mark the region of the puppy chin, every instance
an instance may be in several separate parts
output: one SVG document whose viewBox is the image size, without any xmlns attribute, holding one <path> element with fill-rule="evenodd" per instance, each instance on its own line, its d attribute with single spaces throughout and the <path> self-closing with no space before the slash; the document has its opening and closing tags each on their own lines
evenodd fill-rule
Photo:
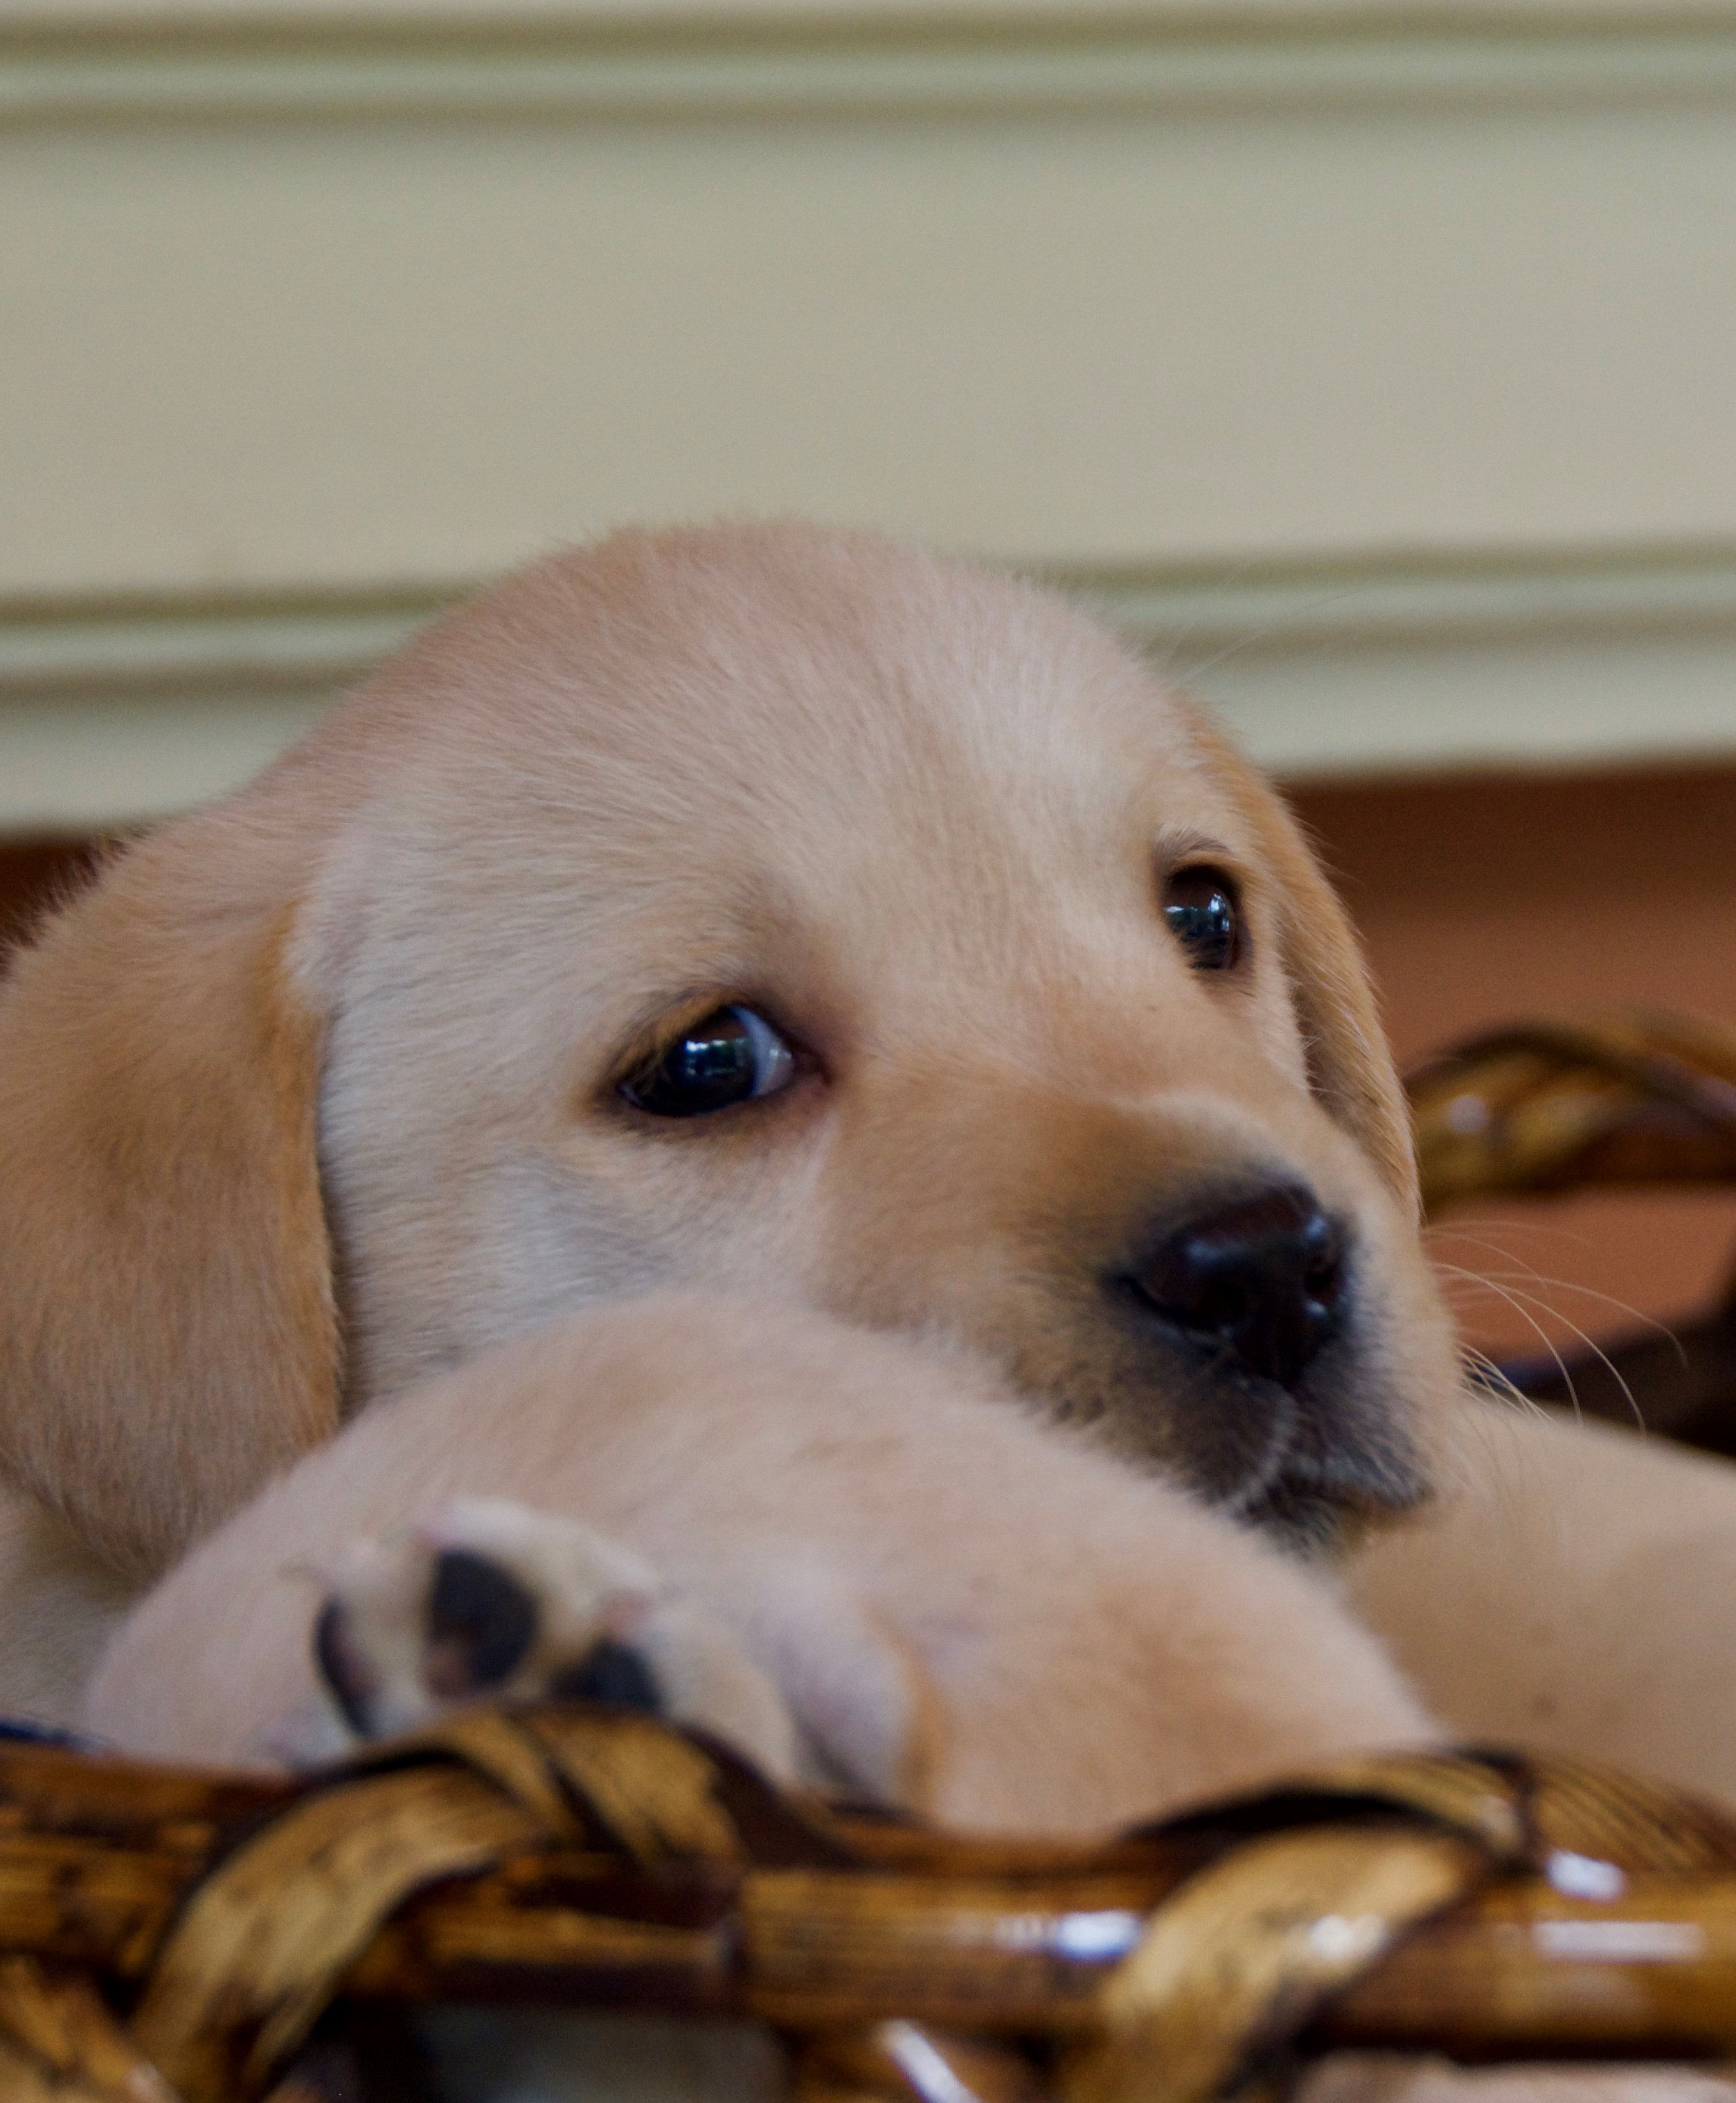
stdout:
<svg viewBox="0 0 1736 2103">
<path fill-rule="evenodd" d="M 1295 1445 L 1271 1476 L 1236 1505 L 1233 1514 L 1288 1550 L 1315 1563 L 1335 1561 L 1350 1554 L 1373 1533 L 1424 1506 L 1433 1495 L 1432 1484 L 1414 1450 L 1392 1420 L 1370 1438 L 1338 1443 L 1329 1453 L 1309 1454 Z"/>
<path fill-rule="evenodd" d="M 1382 1382 L 1341 1362 L 1293 1390 L 1231 1371 L 1186 1382 L 1185 1409 L 1178 1412 L 1173 1386 L 1121 1394 L 1119 1405 L 1085 1418 L 1095 1441 L 1140 1469 L 1177 1482 L 1207 1505 L 1310 1563 L 1330 1563 L 1348 1554 L 1371 1535 L 1428 1504 L 1434 1493 L 1431 1469 L 1409 1429 L 1412 1412 Z"/>
<path fill-rule="evenodd" d="M 1256 1529 L 1284 1550 L 1310 1563 L 1333 1563 L 1343 1558 L 1382 1523 L 1386 1515 L 1349 1505 L 1303 1478 L 1280 1477 L 1235 1514 L 1243 1523 Z"/>
<path fill-rule="evenodd" d="M 1240 1372 L 1198 1363 L 1204 1354 L 1188 1351 L 1155 1371 L 1146 1363 L 1133 1376 L 1095 1385 L 1082 1403 L 1076 1389 L 1049 1406 L 1054 1414 L 1120 1462 L 1179 1484 L 1201 1503 L 1310 1562 L 1331 1562 L 1352 1551 L 1365 1537 L 1425 1505 L 1433 1496 L 1432 1469 L 1410 1429 L 1413 1411 L 1387 1381 L 1343 1353 L 1293 1391 Z"/>
</svg>

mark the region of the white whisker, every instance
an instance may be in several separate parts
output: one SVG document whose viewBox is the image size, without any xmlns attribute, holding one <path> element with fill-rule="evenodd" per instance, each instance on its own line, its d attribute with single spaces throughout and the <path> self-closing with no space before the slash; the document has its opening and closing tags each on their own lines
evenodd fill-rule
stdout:
<svg viewBox="0 0 1736 2103">
<path fill-rule="evenodd" d="M 1193 682 L 1225 660 L 1259 643 L 1276 629 L 1280 623 L 1275 618 L 1252 626 L 1243 634 L 1182 671 L 1175 668 L 1173 660 L 1165 665 L 1166 674 L 1178 687 L 1188 688 Z M 1299 611 L 1308 615 L 1355 596 L 1366 588 L 1358 584 L 1323 593 L 1304 602 Z M 1188 630 L 1184 629 L 1167 645 L 1166 656 L 1184 639 Z M 1229 574 L 1229 582 L 1244 572 L 1252 565 L 1245 563 Z"/>
<path fill-rule="evenodd" d="M 1461 1344 L 1460 1354 L 1466 1364 L 1477 1373 L 1479 1389 L 1541 1418 L 1547 1416 L 1541 1404 L 1519 1388 L 1491 1356 L 1474 1345 Z"/>
<path fill-rule="evenodd" d="M 1685 1370 L 1688 1363 L 1687 1353 L 1675 1330 L 1667 1323 L 1613 1295 L 1574 1280 L 1547 1276 L 1497 1242 L 1466 1234 L 1461 1237 L 1470 1247 L 1484 1248 L 1523 1268 L 1514 1272 L 1470 1273 L 1493 1283 L 1498 1278 L 1511 1283 L 1523 1278 L 1542 1289 L 1573 1292 L 1602 1303 L 1639 1326 L 1669 1341 Z M 1545 1300 L 1538 1300 L 1548 1313 L 1560 1314 Z"/>
<path fill-rule="evenodd" d="M 1436 1266 L 1449 1275 L 1483 1287 L 1508 1304 L 1533 1331 L 1547 1354 L 1554 1360 L 1565 1387 L 1577 1421 L 1582 1421 L 1583 1416 L 1574 1382 L 1564 1358 L 1538 1319 L 1514 1293 L 1499 1284 L 1462 1266 L 1449 1265 L 1436 1257 Z"/>
<path fill-rule="evenodd" d="M 1569 1329 L 1584 1347 L 1602 1364 L 1619 1389 L 1640 1432 L 1647 1430 L 1643 1412 L 1630 1385 L 1605 1349 L 1586 1331 L 1541 1296 L 1527 1292 L 1516 1287 L 1500 1283 L 1487 1274 L 1465 1272 L 1461 1274 L 1477 1280 L 1500 1296 L 1530 1323 L 1553 1358 L 1569 1389 L 1576 1417 L 1582 1420 L 1582 1413 L 1571 1376 L 1562 1357 L 1529 1309 L 1537 1307 Z"/>
</svg>

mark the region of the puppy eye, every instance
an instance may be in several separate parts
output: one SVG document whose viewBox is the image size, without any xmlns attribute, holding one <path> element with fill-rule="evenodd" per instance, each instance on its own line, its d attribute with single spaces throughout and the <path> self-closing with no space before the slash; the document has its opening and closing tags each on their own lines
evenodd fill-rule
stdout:
<svg viewBox="0 0 1736 2103">
<path fill-rule="evenodd" d="M 1205 865 L 1178 869 L 1168 879 L 1163 906 L 1166 921 L 1182 946 L 1191 967 L 1202 971 L 1226 971 L 1238 961 L 1243 946 L 1240 912 L 1233 880 L 1220 869 Z"/>
<path fill-rule="evenodd" d="M 688 1029 L 675 1043 L 620 1085 L 620 1094 L 634 1107 L 654 1115 L 668 1118 L 694 1118 L 780 1091 L 795 1077 L 795 1059 L 786 1043 L 760 1016 L 743 1006 L 723 1007 Z"/>
</svg>

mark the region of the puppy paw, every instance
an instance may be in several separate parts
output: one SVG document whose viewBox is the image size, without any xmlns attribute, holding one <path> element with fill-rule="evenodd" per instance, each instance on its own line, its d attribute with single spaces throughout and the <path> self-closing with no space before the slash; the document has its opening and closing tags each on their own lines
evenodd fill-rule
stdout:
<svg viewBox="0 0 1736 2103">
<path fill-rule="evenodd" d="M 332 1707 L 278 1733 L 272 1750 L 300 1765 L 354 1741 L 410 1732 L 472 1701 L 581 1699 L 638 1710 L 706 1729 L 732 1745 L 773 1778 L 787 1782 L 795 1774 L 795 1733 L 781 1695 L 722 1625 L 673 1592 L 643 1560 L 579 1522 L 496 1499 L 456 1499 L 412 1532 L 386 1542 L 354 1542 L 325 1573 L 326 1594 L 313 1632 L 315 1661 Z"/>
</svg>

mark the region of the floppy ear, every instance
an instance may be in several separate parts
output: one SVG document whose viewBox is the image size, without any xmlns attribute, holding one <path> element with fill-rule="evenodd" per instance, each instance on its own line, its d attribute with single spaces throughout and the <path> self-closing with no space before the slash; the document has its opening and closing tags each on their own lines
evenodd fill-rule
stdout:
<svg viewBox="0 0 1736 2103">
<path fill-rule="evenodd" d="M 1209 740 L 1217 747 L 1244 815 L 1253 827 L 1274 882 L 1284 958 L 1306 1052 L 1311 1087 L 1336 1122 L 1353 1136 L 1401 1204 L 1414 1215 L 1421 1207 L 1409 1106 L 1391 1055 L 1357 936 L 1345 908 L 1324 874 L 1299 824 L 1279 798 L 1217 732 L 1208 727 Z"/>
<path fill-rule="evenodd" d="M 1269 819 L 1274 864 L 1280 874 L 1285 955 L 1307 1053 L 1311 1083 L 1334 1118 L 1354 1136 L 1402 1205 L 1413 1216 L 1420 1212 L 1420 1192 L 1409 1106 L 1389 1048 L 1357 935 L 1345 908 L 1324 874 L 1293 816 L 1273 798 Z"/>
<path fill-rule="evenodd" d="M 322 1025 L 293 983 L 289 949 L 306 845 L 237 804 L 184 821 L 129 849 L 19 958 L 0 990 L 0 1468 L 62 1513 L 90 1545 L 132 1573 L 153 1573 L 337 1425 L 340 1352 L 329 1241 L 318 1183 L 315 1098 Z"/>
</svg>

